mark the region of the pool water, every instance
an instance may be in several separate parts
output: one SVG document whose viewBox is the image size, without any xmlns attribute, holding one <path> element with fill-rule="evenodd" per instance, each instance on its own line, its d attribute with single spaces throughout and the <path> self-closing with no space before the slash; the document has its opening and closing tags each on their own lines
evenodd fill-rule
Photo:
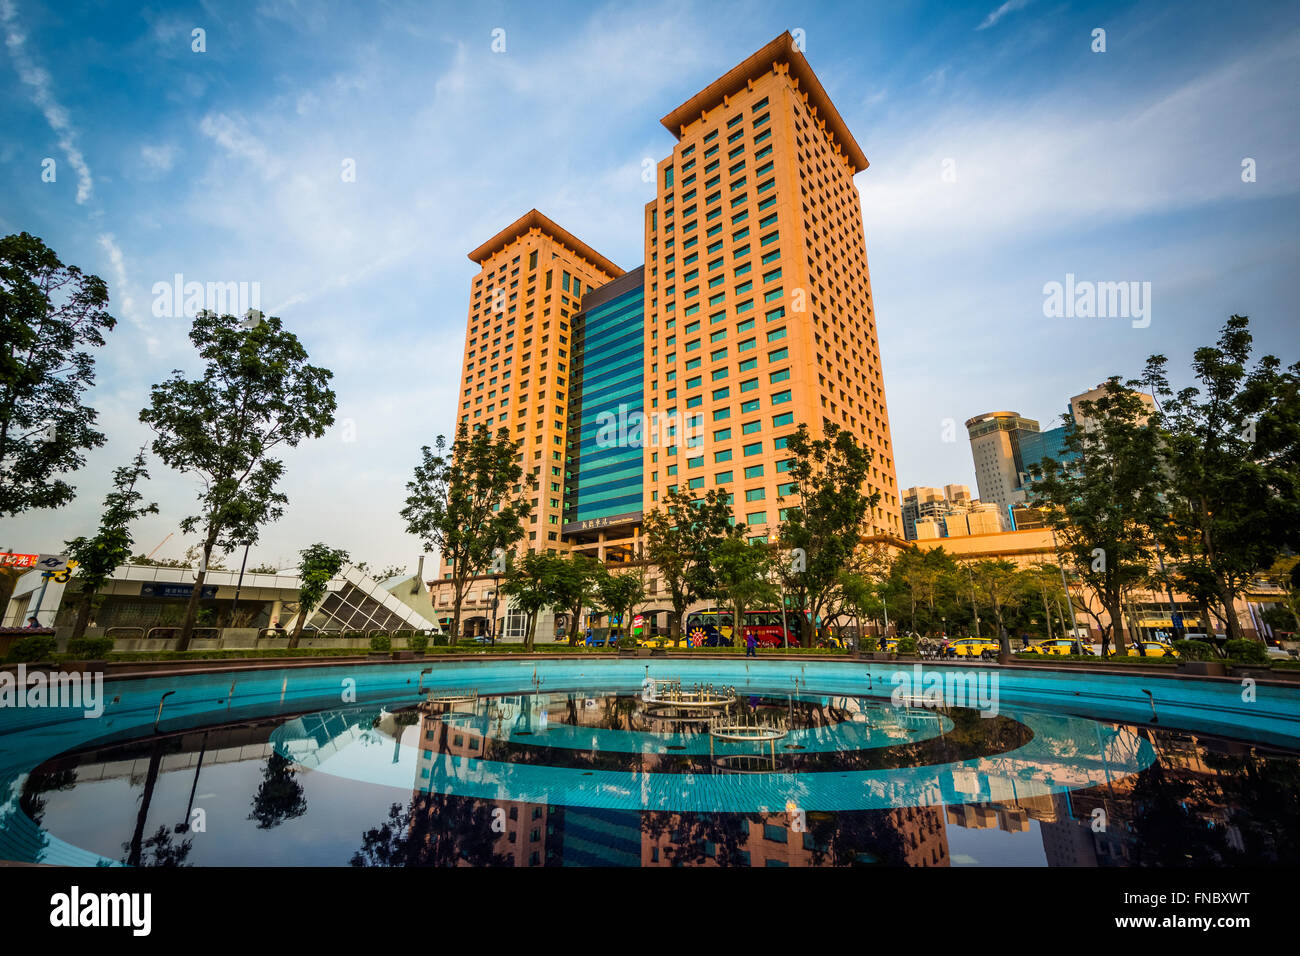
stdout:
<svg viewBox="0 0 1300 956">
<path fill-rule="evenodd" d="M 621 865 L 844 866 L 1272 864 L 1300 862 L 1298 703 L 1288 688 L 1258 687 L 1246 701 L 1235 683 L 1002 672 L 996 708 L 891 695 L 899 672 L 888 664 L 661 661 L 610 662 L 493 662 L 439 665 L 436 675 L 410 665 L 299 669 L 111 682 L 104 716 L 94 720 L 52 710 L 0 712 L 0 858 L 88 865 L 458 865 L 491 866 Z M 735 686 L 729 717 L 781 729 L 778 740 L 736 742 L 710 736 L 707 710 L 658 704 L 647 677 Z"/>
</svg>

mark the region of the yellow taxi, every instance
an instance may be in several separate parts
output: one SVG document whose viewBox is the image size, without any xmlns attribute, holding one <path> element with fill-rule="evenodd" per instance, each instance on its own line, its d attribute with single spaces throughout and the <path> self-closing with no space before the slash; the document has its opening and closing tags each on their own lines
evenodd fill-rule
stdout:
<svg viewBox="0 0 1300 956">
<path fill-rule="evenodd" d="M 1093 652 L 1080 641 L 1067 638 L 1057 638 L 1034 642 L 1027 645 L 1023 650 L 1027 653 L 1061 656 L 1072 655 L 1089 655 Z"/>
<path fill-rule="evenodd" d="M 1178 653 L 1169 642 L 1155 640 L 1142 640 L 1137 642 L 1129 642 L 1126 648 L 1125 656 L 1132 657 L 1142 656 L 1151 657 L 1179 657 Z M 1140 655 L 1137 649 L 1136 644 L 1141 644 L 1144 655 Z M 1116 656 L 1116 651 L 1112 647 L 1109 656 Z"/>
<path fill-rule="evenodd" d="M 969 637 L 952 640 L 948 643 L 949 652 L 952 656 L 963 657 L 979 657 L 989 654 L 999 654 L 1000 647 L 999 640 Z"/>
<path fill-rule="evenodd" d="M 636 640 L 637 645 L 641 647 L 659 648 L 667 646 L 671 644 L 671 638 L 667 636 L 659 635 L 651 637 L 638 637 Z"/>
</svg>

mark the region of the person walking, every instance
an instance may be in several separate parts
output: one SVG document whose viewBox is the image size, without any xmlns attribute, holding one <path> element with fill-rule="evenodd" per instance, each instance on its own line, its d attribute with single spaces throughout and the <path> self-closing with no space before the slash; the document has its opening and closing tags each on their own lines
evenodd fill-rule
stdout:
<svg viewBox="0 0 1300 956">
<path fill-rule="evenodd" d="M 752 656 L 756 657 L 756 638 L 753 631 L 748 631 L 745 636 L 746 646 L 746 656 L 748 657 Z"/>
</svg>

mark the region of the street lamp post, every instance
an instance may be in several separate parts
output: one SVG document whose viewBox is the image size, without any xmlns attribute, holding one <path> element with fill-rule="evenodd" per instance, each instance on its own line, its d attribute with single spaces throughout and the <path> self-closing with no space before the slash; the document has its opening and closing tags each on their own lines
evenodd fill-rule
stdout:
<svg viewBox="0 0 1300 956">
<path fill-rule="evenodd" d="M 978 640 L 980 636 L 980 621 L 976 604 L 973 580 L 973 575 L 969 563 L 967 563 L 968 578 L 970 582 L 972 608 L 972 612 L 974 620 L 975 636 Z"/>
<path fill-rule="evenodd" d="M 1055 528 L 1051 527 L 1053 542 L 1054 553 L 1056 557 L 1064 595 L 1070 611 L 1070 618 L 1069 625 L 1070 631 L 1069 636 L 1072 641 L 1078 637 L 1075 622 L 1075 618 L 1072 600 L 1064 572 L 1063 562 L 1060 555 L 1056 535 Z"/>
<path fill-rule="evenodd" d="M 1184 630 L 1175 602 L 1171 585 L 1164 562 L 1162 549 L 1156 548 L 1161 575 L 1166 585 L 1171 615 L 1171 628 L 1174 641 L 1183 639 Z"/>
</svg>

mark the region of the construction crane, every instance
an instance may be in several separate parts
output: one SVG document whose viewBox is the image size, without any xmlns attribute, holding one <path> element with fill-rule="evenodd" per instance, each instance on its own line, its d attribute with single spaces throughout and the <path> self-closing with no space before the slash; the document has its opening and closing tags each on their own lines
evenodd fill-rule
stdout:
<svg viewBox="0 0 1300 956">
<path fill-rule="evenodd" d="M 175 533 L 169 533 L 146 557 L 147 560 L 152 559 L 154 555 Z"/>
</svg>

